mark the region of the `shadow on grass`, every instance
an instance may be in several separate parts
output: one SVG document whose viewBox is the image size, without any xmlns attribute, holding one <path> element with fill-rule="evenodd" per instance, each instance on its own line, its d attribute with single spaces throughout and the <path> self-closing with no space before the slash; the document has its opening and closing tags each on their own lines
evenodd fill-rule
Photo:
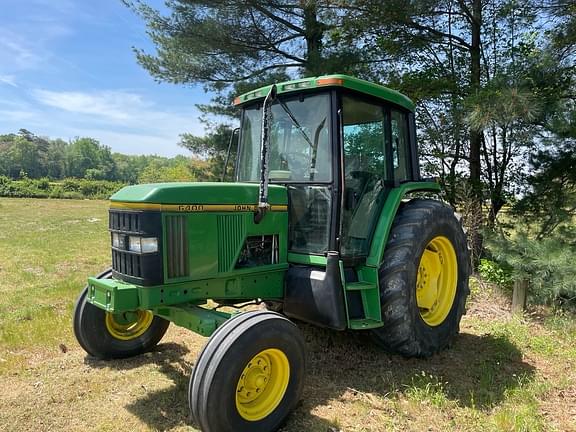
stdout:
<svg viewBox="0 0 576 432">
<path fill-rule="evenodd" d="M 341 397 L 348 392 L 364 392 L 392 398 L 403 396 L 410 398 L 426 398 L 440 392 L 442 397 L 462 406 L 483 410 L 489 410 L 505 398 L 506 392 L 533 378 L 535 370 L 532 366 L 522 361 L 522 352 L 509 340 L 503 336 L 460 334 L 451 348 L 429 359 L 407 359 L 386 354 L 372 344 L 368 338 L 359 338 L 357 332 L 339 333 L 301 324 L 308 351 L 308 365 L 306 382 L 302 403 L 289 418 L 282 431 L 296 431 L 325 432 L 338 429 L 335 422 L 330 422 L 311 413 L 316 406 L 324 405 L 327 401 Z M 94 367 L 111 367 L 117 369 L 132 369 L 152 362 L 159 365 L 159 371 L 173 381 L 174 385 L 166 389 L 151 391 L 131 404 L 127 408 L 153 429 L 164 430 L 191 423 L 187 402 L 187 392 L 189 379 L 193 365 L 183 359 L 189 350 L 177 343 L 160 344 L 154 352 L 130 359 L 111 362 L 104 362 L 86 359 L 87 363 Z"/>
<path fill-rule="evenodd" d="M 154 430 L 168 430 L 178 426 L 189 425 L 197 429 L 190 415 L 188 405 L 188 387 L 193 365 L 184 358 L 190 352 L 185 346 L 174 343 L 164 343 L 159 345 L 151 352 L 133 358 L 110 361 L 103 361 L 89 357 L 85 357 L 85 363 L 95 368 L 122 370 L 129 370 L 155 363 L 159 368 L 158 370 L 173 382 L 173 386 L 160 390 L 148 391 L 145 396 L 138 399 L 126 407 L 132 413 Z M 333 430 L 338 430 L 333 423 L 309 414 L 304 417 L 307 425 L 306 429 L 292 428 L 281 430 L 305 430 L 309 432 L 327 432 Z M 145 382 L 141 383 L 145 386 Z"/>
<path fill-rule="evenodd" d="M 360 338 L 351 332 L 340 336 L 318 328 L 308 327 L 305 331 L 309 352 L 308 388 L 313 394 L 322 395 L 321 399 L 332 399 L 348 390 L 387 395 L 411 395 L 439 391 L 448 399 L 463 407 L 470 407 L 481 410 L 489 410 L 504 399 L 507 391 L 518 387 L 519 383 L 532 380 L 536 369 L 522 360 L 522 352 L 505 336 L 485 334 L 481 336 L 465 333 L 459 335 L 451 348 L 428 359 L 408 359 L 384 353 L 366 337 Z"/>
<path fill-rule="evenodd" d="M 85 357 L 85 363 L 95 368 L 122 370 L 129 370 L 152 364 L 158 365 L 158 370 L 175 384 L 162 390 L 152 390 L 147 392 L 144 397 L 136 400 L 125 408 L 131 412 L 152 428 L 156 430 L 166 430 L 191 423 L 187 402 L 188 381 L 193 365 L 184 358 L 190 351 L 185 346 L 174 343 L 161 343 L 151 352 L 131 358 L 109 361 L 98 360 L 90 357 Z M 141 385 L 146 386 L 144 379 Z"/>
</svg>

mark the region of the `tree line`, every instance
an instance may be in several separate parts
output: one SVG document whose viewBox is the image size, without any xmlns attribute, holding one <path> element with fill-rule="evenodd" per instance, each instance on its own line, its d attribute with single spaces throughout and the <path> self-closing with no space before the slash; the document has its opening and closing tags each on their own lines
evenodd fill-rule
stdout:
<svg viewBox="0 0 576 432">
<path fill-rule="evenodd" d="M 101 144 L 95 138 L 79 137 L 67 142 L 61 139 L 51 139 L 36 135 L 24 128 L 16 133 L 0 135 L 0 175 L 14 180 L 43 178 L 54 181 L 70 178 L 93 180 L 103 180 L 125 184 L 146 183 L 168 181 L 191 181 L 200 180 L 204 181 L 216 179 L 217 169 L 213 161 L 181 156 L 170 158 L 153 155 L 128 155 L 112 152 L 110 148 Z"/>
</svg>

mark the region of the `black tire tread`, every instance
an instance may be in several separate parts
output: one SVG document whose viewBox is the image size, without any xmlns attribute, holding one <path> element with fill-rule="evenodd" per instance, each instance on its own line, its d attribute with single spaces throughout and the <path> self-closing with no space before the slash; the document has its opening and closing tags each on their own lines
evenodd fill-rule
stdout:
<svg viewBox="0 0 576 432">
<path fill-rule="evenodd" d="M 200 424 L 199 413 L 199 408 L 200 398 L 196 397 L 200 394 L 200 389 L 203 388 L 204 382 L 206 377 L 204 373 L 205 368 L 210 364 L 215 353 L 220 346 L 222 342 L 227 336 L 228 328 L 237 326 L 250 319 L 255 312 L 268 312 L 270 311 L 254 311 L 242 313 L 229 319 L 216 329 L 200 353 L 196 364 L 193 369 L 189 385 L 189 406 L 193 419 Z M 196 378 L 200 373 L 200 379 Z M 275 315 L 275 313 L 270 312 Z"/>
<path fill-rule="evenodd" d="M 105 312 L 86 301 L 89 286 L 85 286 L 76 301 L 73 314 L 73 331 L 80 346 L 91 356 L 105 360 L 132 357 L 148 351 L 158 344 L 168 329 L 171 322 L 155 315 L 150 327 L 144 334 L 133 340 L 125 343 L 115 340 L 110 343 L 111 336 L 107 334 L 104 322 Z M 105 279 L 113 276 L 110 268 L 95 276 L 99 279 Z"/>
<path fill-rule="evenodd" d="M 438 201 L 425 199 L 414 199 L 404 204 L 399 211 L 392 226 L 379 274 L 381 293 L 382 318 L 385 326 L 373 331 L 375 341 L 388 352 L 397 353 L 407 357 L 428 357 L 442 350 L 448 346 L 459 331 L 460 318 L 464 314 L 466 297 L 469 293 L 468 278 L 471 271 L 465 235 L 459 218 L 455 217 L 452 208 Z M 434 224 L 437 218 L 452 218 L 460 228 L 463 239 L 455 247 L 457 255 L 465 253 L 468 259 L 459 259 L 459 267 L 464 266 L 459 276 L 460 287 L 456 299 L 455 324 L 451 326 L 449 335 L 440 342 L 421 337 L 415 329 L 418 316 L 406 312 L 409 307 L 409 294 L 405 291 L 411 288 L 395 282 L 410 280 L 409 273 L 418 270 L 406 261 L 406 257 L 414 257 L 415 246 L 421 239 L 424 224 Z"/>
</svg>

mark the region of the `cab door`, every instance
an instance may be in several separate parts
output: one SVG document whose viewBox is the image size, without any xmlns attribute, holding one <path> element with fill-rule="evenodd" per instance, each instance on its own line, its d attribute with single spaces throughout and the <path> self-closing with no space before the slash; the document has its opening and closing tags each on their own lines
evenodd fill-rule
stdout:
<svg viewBox="0 0 576 432">
<path fill-rule="evenodd" d="M 396 185 L 404 181 L 410 181 L 413 177 L 411 157 L 408 113 L 379 101 L 352 94 L 343 94 L 341 98 L 341 129 L 343 160 L 343 173 L 344 185 L 341 221 L 340 249 L 342 257 L 350 261 L 360 260 L 368 255 L 374 230 L 389 191 Z"/>
</svg>

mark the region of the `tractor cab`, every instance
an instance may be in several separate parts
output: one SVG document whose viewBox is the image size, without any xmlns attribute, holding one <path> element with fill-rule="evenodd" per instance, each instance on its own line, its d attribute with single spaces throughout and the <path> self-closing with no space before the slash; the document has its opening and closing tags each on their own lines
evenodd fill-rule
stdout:
<svg viewBox="0 0 576 432">
<path fill-rule="evenodd" d="M 402 183 L 420 180 L 414 128 L 414 105 L 407 97 L 387 88 L 343 75 L 335 75 L 287 82 L 276 86 L 276 96 L 270 107 L 269 124 L 264 125 L 269 130 L 268 155 L 268 177 L 270 184 L 284 185 L 288 191 L 289 221 L 288 249 L 290 262 L 309 262 L 315 256 L 325 256 L 328 251 L 339 251 L 341 256 L 347 263 L 360 262 L 368 256 L 373 232 L 388 194 L 392 188 Z M 239 149 L 235 169 L 237 182 L 259 182 L 261 177 L 261 149 L 263 122 L 267 117 L 263 115 L 264 98 L 271 90 L 270 86 L 237 97 L 235 103 L 242 108 Z"/>
<path fill-rule="evenodd" d="M 244 94 L 235 99 L 235 104 L 242 108 L 238 152 L 235 169 L 235 181 L 246 183 L 259 183 L 259 209 L 265 209 L 268 184 L 286 188 L 288 211 L 287 256 L 289 265 L 285 279 L 285 295 L 279 307 L 288 316 L 335 329 L 377 327 L 381 324 L 380 301 L 377 283 L 377 270 L 382 258 L 384 242 L 382 237 L 388 230 L 402 197 L 409 192 L 421 190 L 435 190 L 437 185 L 421 182 L 417 154 L 413 103 L 405 96 L 388 88 L 344 75 L 333 75 L 297 80 L 266 87 Z"/>
</svg>

